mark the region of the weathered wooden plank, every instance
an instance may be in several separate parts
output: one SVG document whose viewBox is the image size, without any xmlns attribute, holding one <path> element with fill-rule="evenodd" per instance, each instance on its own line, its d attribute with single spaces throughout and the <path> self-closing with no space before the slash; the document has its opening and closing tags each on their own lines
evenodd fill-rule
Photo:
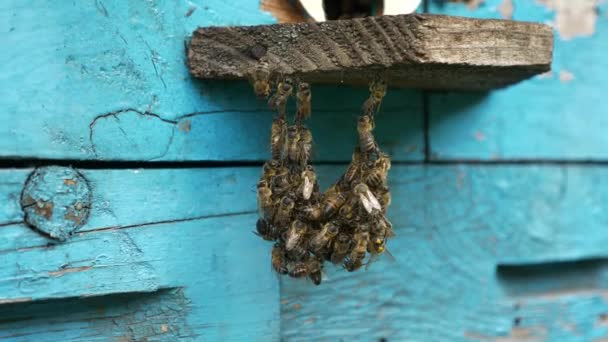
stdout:
<svg viewBox="0 0 608 342">
<path fill-rule="evenodd" d="M 267 134 L 272 116 L 264 102 L 257 99 L 247 82 L 201 82 L 191 78 L 185 65 L 184 40 L 197 26 L 242 25 L 273 23 L 274 19 L 259 9 L 257 3 L 243 0 L 227 2 L 218 0 L 207 1 L 203 4 L 171 1 L 143 2 L 77 2 L 50 6 L 44 2 L 25 4 L 13 0 L 0 3 L 0 45 L 13 47 L 0 57 L 0 158 L 40 158 L 86 160 L 117 160 L 194 161 L 265 160 L 269 155 Z M 355 135 L 354 122 L 368 91 L 361 88 L 315 86 L 313 90 L 313 116 L 310 122 L 317 143 L 315 160 L 349 160 Z M 420 92 L 389 90 L 378 121 L 379 140 L 392 154 L 394 160 L 421 160 L 423 148 L 422 113 Z M 28 63 L 22 63 L 23 56 L 28 56 Z"/>
<path fill-rule="evenodd" d="M 547 25 L 500 20 L 479 20 L 454 17 L 422 15 L 407 15 L 372 17 L 316 23 L 305 23 L 236 27 L 203 27 L 194 32 L 188 47 L 188 62 L 192 75 L 204 79 L 240 79 L 248 77 L 248 72 L 261 60 L 267 61 L 275 74 L 292 75 L 309 82 L 359 84 L 367 84 L 374 74 L 385 72 L 389 85 L 433 89 L 453 89 L 482 90 L 502 87 L 550 70 L 553 46 L 553 33 Z"/>
<path fill-rule="evenodd" d="M 551 22 L 561 26 L 563 18 L 572 15 L 572 22 L 564 29 L 578 29 L 591 25 L 593 34 L 566 38 L 561 32 L 556 33 L 553 71 L 516 86 L 486 94 L 440 93 L 431 95 L 429 103 L 430 121 L 430 146 L 433 159 L 572 159 L 585 160 L 589 159 L 606 160 L 608 156 L 608 136 L 604 133 L 608 123 L 608 109 L 603 103 L 608 82 L 608 59 L 604 56 L 608 50 L 608 40 L 604 38 L 608 30 L 608 18 L 604 15 L 594 16 L 608 11 L 608 4 L 594 1 L 568 2 L 553 2 L 573 6 L 572 11 L 564 10 L 555 12 L 539 2 L 515 1 L 512 15 L 515 19 L 542 22 Z M 430 12 L 435 13 L 491 18 L 501 17 L 500 7 L 510 1 L 492 0 L 474 10 L 469 10 L 464 4 L 446 3 L 442 6 L 430 1 Z M 592 18 L 577 18 L 576 14 L 585 16 L 590 9 Z M 558 26 L 557 31 L 564 31 Z"/>
<path fill-rule="evenodd" d="M 497 273 L 498 264 L 513 267 L 608 256 L 605 227 L 608 222 L 608 212 L 603 208 L 608 199 L 605 183 L 607 170 L 603 167 L 567 166 L 516 166 L 482 165 L 439 166 L 393 165 L 390 179 L 394 200 L 389 212 L 398 236 L 388 244 L 397 262 L 381 259 L 366 272 L 348 273 L 328 266 L 328 279 L 320 286 L 284 279 L 281 290 L 283 339 L 294 340 L 308 339 L 333 340 L 337 337 L 368 339 L 385 337 L 389 340 L 475 340 L 472 336 L 487 336 L 488 340 L 511 334 L 514 317 L 522 316 L 522 328 L 537 333 L 535 326 L 542 325 L 550 336 L 571 336 L 549 316 L 533 309 L 536 302 L 545 305 L 540 312 L 549 312 L 563 302 L 573 309 L 569 321 L 580 327 L 592 326 L 593 313 L 606 311 L 604 264 L 577 277 L 590 286 L 581 294 L 579 282 L 565 280 L 570 268 L 534 280 L 529 287 L 517 277 Z M 257 214 L 195 218 L 215 210 L 216 214 L 228 214 L 256 207 L 254 192 L 246 189 L 259 176 L 259 168 L 163 170 L 80 170 L 92 183 L 97 202 L 114 211 L 114 217 L 94 207 L 84 232 L 63 243 L 51 246 L 35 232 L 21 224 L 0 227 L 0 291 L 2 303 L 145 291 L 183 287 L 189 310 L 185 327 L 209 339 L 237 339 L 248 335 L 277 340 L 279 295 L 276 279 L 269 268 L 269 244 L 250 234 Z M 339 166 L 319 167 L 319 177 L 326 187 L 344 170 Z M 22 324 L 6 322 L 6 334 L 29 331 Z M 577 305 L 589 307 L 589 314 L 576 314 Z M 604 326 L 590 329 L 589 334 L 600 334 Z M 114 336 L 120 329 L 108 329 L 104 336 Z M 13 179 L 25 178 L 27 171 L 3 171 L 21 173 Z M 96 324 L 82 333 L 98 331 Z M 58 325 L 69 329 L 78 323 Z M 43 330 L 42 322 L 30 326 Z"/>
</svg>

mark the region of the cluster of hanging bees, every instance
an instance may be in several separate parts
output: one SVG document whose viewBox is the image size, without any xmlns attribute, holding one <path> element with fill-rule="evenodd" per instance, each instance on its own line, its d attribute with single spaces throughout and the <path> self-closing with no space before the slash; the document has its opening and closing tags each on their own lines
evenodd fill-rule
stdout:
<svg viewBox="0 0 608 342">
<path fill-rule="evenodd" d="M 347 170 L 335 184 L 323 193 L 320 192 L 315 169 L 311 164 L 312 134 L 304 124 L 311 114 L 311 92 L 309 84 L 302 82 L 294 83 L 289 77 L 276 81 L 276 91 L 268 100 L 269 107 L 276 112 L 270 135 L 271 159 L 264 164 L 262 175 L 257 185 L 257 195 L 259 218 L 256 224 L 257 234 L 265 240 L 275 242 L 271 254 L 272 267 L 278 273 L 297 278 L 309 277 L 315 285 L 321 284 L 324 261 L 343 266 L 349 272 L 355 271 L 370 263 L 386 250 L 386 239 L 394 236 L 392 225 L 385 215 L 391 200 L 390 192 L 386 182 L 391 163 L 388 155 L 381 151 L 373 135 L 374 117 L 386 92 L 386 83 L 377 77 L 370 85 L 370 96 L 365 102 L 357 124 L 358 142 Z M 272 89 L 267 65 L 261 63 L 251 72 L 251 81 L 257 96 L 268 97 Z M 286 114 L 287 100 L 295 93 L 297 107 L 294 122 L 288 125 Z M 365 262 L 368 252 L 371 257 Z"/>
</svg>

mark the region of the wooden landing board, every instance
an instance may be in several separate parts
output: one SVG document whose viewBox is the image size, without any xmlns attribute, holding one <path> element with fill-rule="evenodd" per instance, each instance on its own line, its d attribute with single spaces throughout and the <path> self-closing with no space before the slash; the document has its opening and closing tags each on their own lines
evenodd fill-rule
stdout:
<svg viewBox="0 0 608 342">
<path fill-rule="evenodd" d="M 319 288 L 304 281 L 283 280 L 279 294 L 278 280 L 269 267 L 270 244 L 251 234 L 256 218 L 254 192 L 246 189 L 259 176 L 259 168 L 169 169 L 145 170 L 79 170 L 93 186 L 97 205 L 82 233 L 63 243 L 55 244 L 19 222 L 0 226 L 0 295 L 0 336 L 35 333 L 41 338 L 93 334 L 114 339 L 120 332 L 131 331 L 135 340 L 155 335 L 173 337 L 180 332 L 187 337 L 230 340 L 253 336 L 263 340 L 283 338 L 331 340 L 338 335 L 349 337 L 423 340 L 429 336 L 456 341 L 468 340 L 468 335 L 497 337 L 510 335 L 514 318 L 521 317 L 521 327 L 548 336 L 574 336 L 567 326 L 552 321 L 549 312 L 557 306 L 563 309 L 566 323 L 585 328 L 584 334 L 607 333 L 605 326 L 594 323 L 608 307 L 601 299 L 607 289 L 604 258 L 586 262 L 575 275 L 567 262 L 608 257 L 607 235 L 603 233 L 608 214 L 603 208 L 608 198 L 603 181 L 608 178 L 604 167 L 514 166 L 394 166 L 391 175 L 394 203 L 389 212 L 398 236 L 388 244 L 396 262 L 382 258 L 369 271 L 350 274 L 328 266 L 327 279 Z M 55 307 L 78 307 L 73 297 L 107 296 L 106 313 L 82 327 L 82 323 L 94 314 L 80 308 L 50 331 L 41 315 L 54 313 L 53 305 L 41 301 L 54 298 Z M 123 325 L 109 327 L 106 318 L 113 313 L 129 318 L 133 307 L 140 306 L 133 315 L 155 312 L 166 305 L 167 324 L 175 328 L 165 336 L 157 319 L 146 329 L 140 325 L 130 330 Z M 343 170 L 335 165 L 318 168 L 324 187 L 335 180 Z M 538 278 L 529 283 L 525 277 L 528 266 L 558 263 L 553 273 L 533 272 Z M 1 177 L 15 184 L 24 181 L 30 170 L 4 170 Z M 2 198 L 18 198 L 19 186 L 2 189 Z M 131 308 L 117 304 L 117 296 L 133 304 Z M 444 313 L 453 318 L 439 323 L 436 318 Z M 511 267 L 510 272 L 498 271 L 500 265 Z M 10 213 L 10 220 L 19 220 L 19 213 Z M 577 306 L 585 305 L 584 315 Z"/>
<path fill-rule="evenodd" d="M 480 18 L 502 18 L 503 7 L 513 3 L 512 19 L 565 25 L 562 30 L 585 29 L 585 22 L 592 29 L 589 33 L 566 38 L 556 27 L 553 67 L 552 71 L 512 87 L 491 92 L 466 94 L 454 92 L 436 93 L 430 96 L 429 104 L 430 126 L 429 130 L 431 157 L 435 160 L 490 160 L 545 159 L 608 160 L 608 107 L 605 102 L 608 85 L 608 15 L 608 2 L 567 1 L 558 6 L 572 6 L 570 10 L 558 10 L 538 1 L 487 0 L 476 9 L 468 9 L 466 5 L 449 2 L 429 1 L 431 13 L 468 16 Z M 592 17 L 576 18 L 586 14 Z"/>
<path fill-rule="evenodd" d="M 413 14 L 414 15 L 385 16 L 323 22 L 237 27 L 203 27 L 194 32 L 188 46 L 188 63 L 193 76 L 204 79 L 247 79 L 249 70 L 261 60 L 268 61 L 272 72 L 278 75 L 290 75 L 312 83 L 353 84 L 367 84 L 378 72 L 386 76 L 389 85 L 397 87 L 412 87 L 428 89 L 451 89 L 484 90 L 502 87 L 550 70 L 553 48 L 553 32 L 547 25 L 500 20 L 480 20 L 454 17 Z"/>
</svg>

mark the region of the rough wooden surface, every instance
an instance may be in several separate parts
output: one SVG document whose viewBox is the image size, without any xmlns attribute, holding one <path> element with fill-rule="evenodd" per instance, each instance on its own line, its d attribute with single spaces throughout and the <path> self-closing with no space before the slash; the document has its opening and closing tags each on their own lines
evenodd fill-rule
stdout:
<svg viewBox="0 0 608 342">
<path fill-rule="evenodd" d="M 241 27 L 203 27 L 194 32 L 188 47 L 188 61 L 191 73 L 196 77 L 204 79 L 231 79 L 246 78 L 250 69 L 261 59 L 267 61 L 275 74 L 296 76 L 306 81 L 339 84 L 367 84 L 371 76 L 380 72 L 386 75 L 390 85 L 434 89 L 491 89 L 508 85 L 550 70 L 553 46 L 553 32 L 547 25 L 500 20 L 478 20 L 455 17 L 422 15 L 415 14 L 323 22 Z M 263 51 L 263 54 L 253 53 L 254 49 Z"/>
<path fill-rule="evenodd" d="M 608 160 L 608 110 L 604 100 L 608 86 L 608 59 L 606 55 L 608 44 L 606 37 L 608 30 L 608 3 L 591 1 L 564 1 L 564 5 L 571 4 L 572 10 L 557 12 L 538 1 L 515 1 L 512 17 L 517 20 L 555 23 L 561 17 L 585 12 L 591 3 L 593 13 L 601 13 L 594 24 L 592 35 L 566 39 L 556 32 L 553 67 L 551 72 L 536 77 L 517 86 L 486 93 L 463 94 L 454 92 L 436 93 L 429 97 L 429 127 L 431 158 L 435 160 L 516 160 L 525 159 L 533 161 L 538 159 L 571 160 Z M 434 13 L 474 16 L 481 18 L 503 18 L 500 7 L 507 0 L 487 0 L 478 8 L 472 11 L 462 4 L 430 2 L 430 10 Z M 583 27 L 587 19 L 580 19 L 570 23 L 569 30 Z"/>
</svg>

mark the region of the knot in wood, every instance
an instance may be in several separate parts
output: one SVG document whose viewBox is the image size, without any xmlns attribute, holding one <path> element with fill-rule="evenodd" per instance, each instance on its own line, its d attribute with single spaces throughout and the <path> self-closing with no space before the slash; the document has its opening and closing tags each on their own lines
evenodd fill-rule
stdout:
<svg viewBox="0 0 608 342">
<path fill-rule="evenodd" d="M 50 166 L 36 169 L 28 178 L 23 189 L 20 202 L 26 222 L 40 232 L 53 238 L 63 241 L 85 224 L 88 218 L 91 205 L 91 192 L 88 182 L 77 170 L 67 167 Z"/>
</svg>

